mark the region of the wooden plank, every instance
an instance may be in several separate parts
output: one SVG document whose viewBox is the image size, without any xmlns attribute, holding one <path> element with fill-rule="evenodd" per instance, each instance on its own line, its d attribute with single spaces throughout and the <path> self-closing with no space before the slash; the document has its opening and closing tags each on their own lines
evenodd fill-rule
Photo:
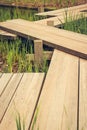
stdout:
<svg viewBox="0 0 87 130">
<path fill-rule="evenodd" d="M 0 98 L 2 94 L 7 86 L 7 85 L 12 77 L 13 74 L 12 73 L 6 74 L 5 73 L 1 76 L 0 81 Z"/>
<path fill-rule="evenodd" d="M 27 27 L 31 28 L 32 26 L 32 30 L 35 29 L 38 29 L 40 32 L 42 28 L 43 32 L 44 30 L 43 36 L 44 34 L 44 33 L 48 33 L 49 34 L 50 33 L 55 36 L 55 35 L 58 36 L 62 37 L 61 36 L 63 37 L 67 37 L 68 39 L 72 39 L 78 41 L 83 42 L 87 41 L 87 36 L 85 35 L 84 35 L 70 31 L 65 30 L 61 29 L 63 30 L 57 28 L 45 26 L 36 24 L 33 22 L 33 23 L 26 20 L 20 19 L 15 19 L 17 20 L 12 20 L 8 22 L 15 23 L 20 23 L 18 24 L 24 26 L 26 24 Z M 58 22 L 58 19 L 56 16 L 57 20 Z M 33 27 L 34 25 L 34 28 Z"/>
<path fill-rule="evenodd" d="M 18 19 L 14 20 L 9 20 L 10 24 L 12 23 L 13 25 L 13 23 L 16 24 L 17 22 L 17 25 L 22 26 L 20 25 L 24 26 L 25 24 L 25 26 L 30 28 L 31 29 L 32 27 L 32 31 L 34 29 L 39 29 L 37 30 L 41 31 L 41 29 L 46 33 L 50 34 L 48 33 L 50 33 L 55 36 L 55 35 L 59 36 L 66 37 L 69 39 L 72 39 L 78 41 L 85 42 L 87 40 L 87 36 L 85 35 L 84 35 L 70 31 L 65 30 L 52 27 L 41 25 L 39 25 L 34 22 L 30 22 L 26 20 L 21 19 Z M 58 21 L 58 18 L 57 19 Z M 39 35 L 39 32 L 38 33 Z M 43 34 L 44 36 L 44 33 Z"/>
<path fill-rule="evenodd" d="M 2 30 L 0 30 L 0 35 L 5 35 L 9 36 L 16 37 L 16 35 L 10 33 Z"/>
<path fill-rule="evenodd" d="M 0 30 L 0 37 L 4 37 L 5 39 L 5 37 L 11 39 L 15 39 L 17 36 L 14 34 L 6 32 L 7 31 Z"/>
<path fill-rule="evenodd" d="M 8 109 L 0 125 L 0 130 L 16 130 L 16 115 L 17 117 L 19 112 L 20 114 L 21 120 L 24 119 L 25 125 L 25 129 L 28 130 L 29 125 L 33 114 L 33 112 L 35 108 L 38 97 L 39 94 L 41 89 L 44 78 L 44 73 L 24 73 L 24 75 L 20 84 L 19 85 L 19 86 L 14 96 L 12 102 L 11 100 L 11 104 L 10 104 Z"/>
<path fill-rule="evenodd" d="M 80 93 L 79 96 L 80 96 L 79 99 L 79 130 L 87 130 L 87 61 L 85 60 L 80 59 L 80 79 L 79 83 L 80 81 L 79 92 Z"/>
<path fill-rule="evenodd" d="M 55 50 L 53 54 L 53 56 L 50 65 L 45 81 L 43 88 L 38 105 L 38 114 L 34 116 L 33 121 L 36 117 L 36 123 L 33 124 L 33 122 L 32 123 L 34 126 L 34 130 L 38 130 L 36 129 L 43 130 L 41 129 L 48 130 L 76 130 L 77 128 L 77 109 L 78 91 L 78 58 L 75 57 L 59 51 Z M 32 130 L 32 126 L 31 125 L 31 130 Z"/>
<path fill-rule="evenodd" d="M 75 21 L 75 18 L 77 21 L 77 17 L 75 16 L 79 16 L 77 15 L 82 16 L 82 13 L 84 17 L 85 15 L 87 18 L 87 12 L 85 12 L 83 11 L 87 9 L 87 4 L 85 4 L 83 5 L 75 6 L 67 8 L 60 9 L 52 11 L 45 12 L 43 13 L 39 13 L 35 15 L 42 16 L 47 16 L 49 17 L 48 18 L 40 20 L 34 22 L 41 24 L 47 25 L 47 21 L 52 20 L 50 21 L 54 21 L 54 26 L 55 26 L 65 23 L 65 18 L 67 12 L 67 16 L 70 20 L 71 17 L 73 17 Z M 50 17 L 51 15 L 51 18 L 49 18 Z"/>
<path fill-rule="evenodd" d="M 80 11 L 81 11 L 85 9 L 87 9 L 87 4 L 82 4 L 84 5 L 80 5 L 67 8 L 68 7 L 65 8 L 52 11 L 44 12 L 35 14 L 38 16 L 55 16 L 60 15 L 60 14 L 65 12 L 66 10 L 70 12 L 71 11 L 77 11 L 75 10 Z"/>
<path fill-rule="evenodd" d="M 1 23 L 0 27 L 4 29 L 17 34 L 24 37 L 28 37 L 31 36 L 31 37 L 43 40 L 45 43 L 46 44 L 55 48 L 69 53 L 77 56 L 83 58 L 87 59 L 87 37 L 84 35 L 78 34 L 79 39 L 70 38 L 71 35 L 66 36 L 62 36 L 64 35 L 59 33 L 58 34 L 58 30 L 60 32 L 62 33 L 62 30 L 60 31 L 57 28 L 39 25 L 35 23 L 29 22 L 24 22 L 24 20 L 14 20 L 10 21 Z M 18 21 L 20 22 L 17 22 Z"/>
<path fill-rule="evenodd" d="M 18 74 L 14 74 L 8 84 L 5 90 L 0 98 L 0 123 L 4 115 L 7 110 L 9 105 L 16 90 L 21 80 L 23 74 L 17 73 Z M 5 80 L 5 79 L 4 78 L 4 80 Z"/>
</svg>

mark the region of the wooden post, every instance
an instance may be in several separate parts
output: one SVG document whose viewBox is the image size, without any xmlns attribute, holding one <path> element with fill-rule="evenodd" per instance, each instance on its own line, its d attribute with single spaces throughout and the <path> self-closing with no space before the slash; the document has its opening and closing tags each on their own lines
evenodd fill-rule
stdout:
<svg viewBox="0 0 87 130">
<path fill-rule="evenodd" d="M 40 64 L 42 60 L 43 56 L 43 41 L 41 40 L 34 40 L 34 48 L 35 60 L 36 63 Z"/>
<path fill-rule="evenodd" d="M 47 25 L 50 26 L 54 26 L 54 21 L 53 20 L 49 20 L 48 22 L 47 20 Z"/>
<path fill-rule="evenodd" d="M 38 7 L 38 13 L 44 12 L 44 7 Z"/>
</svg>

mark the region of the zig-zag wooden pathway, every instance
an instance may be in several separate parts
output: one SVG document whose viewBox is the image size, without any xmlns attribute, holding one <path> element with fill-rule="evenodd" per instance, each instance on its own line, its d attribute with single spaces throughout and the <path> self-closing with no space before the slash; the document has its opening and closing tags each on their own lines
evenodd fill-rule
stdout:
<svg viewBox="0 0 87 130">
<path fill-rule="evenodd" d="M 17 130 L 16 125 L 16 118 L 19 112 L 21 117 L 21 121 L 25 120 L 25 126 L 26 126 L 25 130 L 87 130 L 87 36 L 75 33 L 68 31 L 61 30 L 56 28 L 44 25 L 38 24 L 40 23 L 29 22 L 25 20 L 19 19 L 15 19 L 17 20 L 13 20 L 0 23 L 0 28 L 4 30 L 23 37 L 35 39 L 40 39 L 46 44 L 53 47 L 54 50 L 49 69 L 45 77 L 45 73 L 30 73 L 4 74 L 0 73 L 0 130 Z"/>
<path fill-rule="evenodd" d="M 56 50 L 55 49 L 52 58 L 47 75 L 46 76 L 44 80 L 44 73 L 30 73 L 6 74 L 0 74 L 0 126 L 0 130 L 16 130 L 16 118 L 19 112 L 20 114 L 21 119 L 25 121 L 26 130 L 37 130 L 39 127 L 39 130 L 45 129 L 46 130 L 68 130 L 66 129 L 75 130 L 82 130 L 82 129 L 86 130 L 87 128 L 86 121 L 87 123 L 87 97 L 87 60 L 84 60 L 78 57 L 73 56 L 69 54 Z"/>
<path fill-rule="evenodd" d="M 48 18 L 36 21 L 34 22 L 41 24 L 47 25 L 47 21 L 53 21 L 54 22 L 54 26 L 59 26 L 61 24 L 65 23 L 66 16 L 68 20 L 69 19 L 72 17 L 75 21 L 75 19 L 78 20 L 76 19 L 82 16 L 82 15 L 86 17 L 87 17 L 87 4 L 82 4 L 84 5 L 75 6 L 67 8 L 60 9 L 52 11 L 44 12 L 36 14 L 38 16 L 44 16 L 48 17 Z"/>
<path fill-rule="evenodd" d="M 18 115 L 19 112 L 21 118 L 24 119 L 26 126 L 26 130 L 27 130 L 31 121 L 34 111 L 35 108 L 41 91 L 44 79 L 44 73 L 19 73 L 15 74 L 9 73 L 11 74 L 2 74 L 2 75 L 0 79 L 0 130 L 16 130 L 16 118 Z"/>
<path fill-rule="evenodd" d="M 17 20 L 11 20 L 4 22 L 3 21 L 0 25 L 0 28 L 7 31 L 18 35 L 23 37 L 28 38 L 30 37 L 36 39 L 40 39 L 44 41 L 44 43 L 48 45 L 53 47 L 54 48 L 64 51 L 77 56 L 83 58 L 87 59 L 87 37 L 84 35 L 79 34 L 75 33 L 73 33 L 69 31 L 62 30 L 57 28 L 43 25 L 41 25 L 37 23 L 31 22 L 25 20 L 19 19 L 15 19 Z"/>
</svg>

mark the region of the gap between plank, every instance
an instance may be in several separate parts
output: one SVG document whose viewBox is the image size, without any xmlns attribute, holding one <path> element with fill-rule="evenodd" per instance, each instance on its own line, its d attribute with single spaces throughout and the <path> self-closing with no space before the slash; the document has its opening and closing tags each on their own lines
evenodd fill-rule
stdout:
<svg viewBox="0 0 87 130">
<path fill-rule="evenodd" d="M 32 123 L 35 113 L 35 112 L 37 108 L 37 107 L 41 94 L 44 84 L 44 82 L 46 78 L 46 73 L 43 79 L 43 80 L 40 91 L 38 95 L 37 99 L 33 113 L 31 119 L 28 129 L 29 130 L 30 130 Z"/>
<path fill-rule="evenodd" d="M 80 98 L 80 58 L 79 56 L 78 63 L 78 94 L 77 107 L 77 130 L 79 130 L 79 106 L 80 102 L 79 104 Z"/>
<path fill-rule="evenodd" d="M 13 76 L 13 73 L 12 75 L 8 81 L 0 95 L 0 97 L 1 97 L 6 88 Z M 1 76 L 2 78 L 2 75 Z"/>
<path fill-rule="evenodd" d="M 10 100 L 4 113 L 0 121 L 0 123 L 1 123 L 3 119 L 8 108 L 11 102 L 11 101 L 15 94 L 16 90 L 17 90 L 20 83 L 23 77 L 24 73 L 23 73 L 19 81 L 19 83 L 18 83 L 16 88 Z M 12 74 L 12 76 L 13 76 L 13 75 Z"/>
</svg>

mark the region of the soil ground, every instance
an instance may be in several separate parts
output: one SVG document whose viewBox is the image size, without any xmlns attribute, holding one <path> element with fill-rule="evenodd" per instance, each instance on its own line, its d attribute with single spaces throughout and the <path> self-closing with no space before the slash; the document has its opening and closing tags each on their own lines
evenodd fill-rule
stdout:
<svg viewBox="0 0 87 130">
<path fill-rule="evenodd" d="M 27 2 L 29 3 L 23 2 L 6 2 L 5 0 L 1 0 L 0 3 L 0 5 L 7 6 L 17 6 L 27 8 L 36 8 L 41 7 L 52 8 L 56 7 L 57 8 L 62 8 L 68 6 L 69 7 L 74 5 L 78 5 L 87 3 L 87 0 L 75 0 L 75 2 L 72 2 L 72 0 L 67 0 L 67 2 L 66 4 L 66 0 L 62 0 L 62 2 L 61 3 L 57 2 L 54 2 L 54 0 L 50 0 L 52 1 L 50 3 L 44 2 L 45 3 L 39 2 L 35 1 L 37 2 Z"/>
</svg>

